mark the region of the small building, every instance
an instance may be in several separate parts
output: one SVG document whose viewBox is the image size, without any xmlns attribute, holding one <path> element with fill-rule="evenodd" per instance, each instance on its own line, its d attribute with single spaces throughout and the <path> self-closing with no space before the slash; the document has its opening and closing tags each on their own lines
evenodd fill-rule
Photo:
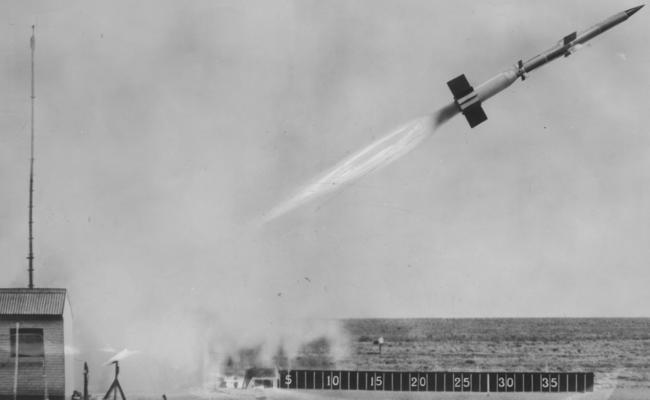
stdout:
<svg viewBox="0 0 650 400">
<path fill-rule="evenodd" d="M 279 374 L 276 368 L 270 368 L 254 367 L 246 370 L 244 376 L 243 387 L 248 389 L 253 388 L 276 388 L 279 377 Z"/>
<path fill-rule="evenodd" d="M 73 363 L 71 351 L 65 351 L 72 348 L 72 316 L 66 289 L 36 288 L 31 289 L 23 288 L 0 289 L 0 400 L 13 400 L 15 393 L 18 400 L 35 400 L 39 399 L 62 400 L 69 397 L 73 390 Z"/>
<path fill-rule="evenodd" d="M 244 377 L 233 375 L 223 376 L 218 378 L 217 388 L 238 389 L 243 388 Z"/>
</svg>

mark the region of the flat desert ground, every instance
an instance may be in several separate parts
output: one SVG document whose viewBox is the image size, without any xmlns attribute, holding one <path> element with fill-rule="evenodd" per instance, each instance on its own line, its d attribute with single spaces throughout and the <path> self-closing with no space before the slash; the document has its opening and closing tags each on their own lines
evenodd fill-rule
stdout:
<svg viewBox="0 0 650 400">
<path fill-rule="evenodd" d="M 341 321 L 343 331 L 346 336 L 347 350 L 343 355 L 337 353 L 330 342 L 324 339 L 305 346 L 291 362 L 293 369 L 339 369 L 343 370 L 489 372 L 595 372 L 595 391 L 587 393 L 415 393 L 403 392 L 278 390 L 234 391 L 206 396 L 215 399 L 233 398 L 305 400 L 354 399 L 364 400 L 381 399 L 473 399 L 477 398 L 500 399 L 650 399 L 650 318 L 517 318 L 513 319 L 353 319 Z M 380 354 L 374 342 L 379 336 L 386 340 Z M 168 396 L 169 400 L 176 398 L 191 398 L 196 396 Z"/>
</svg>

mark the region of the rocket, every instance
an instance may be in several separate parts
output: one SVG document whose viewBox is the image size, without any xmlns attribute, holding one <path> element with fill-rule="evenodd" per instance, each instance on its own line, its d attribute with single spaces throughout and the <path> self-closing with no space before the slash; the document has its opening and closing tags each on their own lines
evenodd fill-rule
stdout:
<svg viewBox="0 0 650 400">
<path fill-rule="evenodd" d="M 556 45 L 524 62 L 520 59 L 515 66 L 496 75 L 474 88 L 470 85 L 464 74 L 450 80 L 447 84 L 453 95 L 455 103 L 459 110 L 465 116 L 471 129 L 488 119 L 480 104 L 510 86 L 519 78 L 523 81 L 528 73 L 562 56 L 567 57 L 577 50 L 584 43 L 626 20 L 644 6 L 642 5 L 618 13 L 584 31 L 570 33 L 559 41 Z"/>
</svg>

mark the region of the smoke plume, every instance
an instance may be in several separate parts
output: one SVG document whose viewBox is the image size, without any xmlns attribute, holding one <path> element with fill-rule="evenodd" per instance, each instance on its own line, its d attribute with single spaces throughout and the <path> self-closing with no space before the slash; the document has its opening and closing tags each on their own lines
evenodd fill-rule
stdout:
<svg viewBox="0 0 650 400">
<path fill-rule="evenodd" d="M 268 222 L 283 215 L 300 206 L 324 195 L 340 189 L 360 178 L 370 173 L 386 166 L 397 160 L 414 149 L 425 139 L 432 135 L 438 127 L 455 115 L 458 111 L 453 103 L 442 108 L 433 114 L 415 119 L 395 129 L 376 141 L 338 163 L 331 169 L 301 189 L 291 197 L 271 210 L 264 218 L 264 222 Z"/>
</svg>

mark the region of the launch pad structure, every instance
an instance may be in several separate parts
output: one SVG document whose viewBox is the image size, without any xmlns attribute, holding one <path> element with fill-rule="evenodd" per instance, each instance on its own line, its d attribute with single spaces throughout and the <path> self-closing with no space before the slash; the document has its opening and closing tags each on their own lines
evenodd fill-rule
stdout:
<svg viewBox="0 0 650 400">
<path fill-rule="evenodd" d="M 115 361 L 111 362 L 115 365 L 115 374 L 114 379 L 108 390 L 102 400 L 109 400 L 112 393 L 112 399 L 117 400 L 117 396 L 118 392 L 122 400 L 126 400 L 125 396 L 118 379 L 119 371 L 119 361 Z"/>
</svg>

